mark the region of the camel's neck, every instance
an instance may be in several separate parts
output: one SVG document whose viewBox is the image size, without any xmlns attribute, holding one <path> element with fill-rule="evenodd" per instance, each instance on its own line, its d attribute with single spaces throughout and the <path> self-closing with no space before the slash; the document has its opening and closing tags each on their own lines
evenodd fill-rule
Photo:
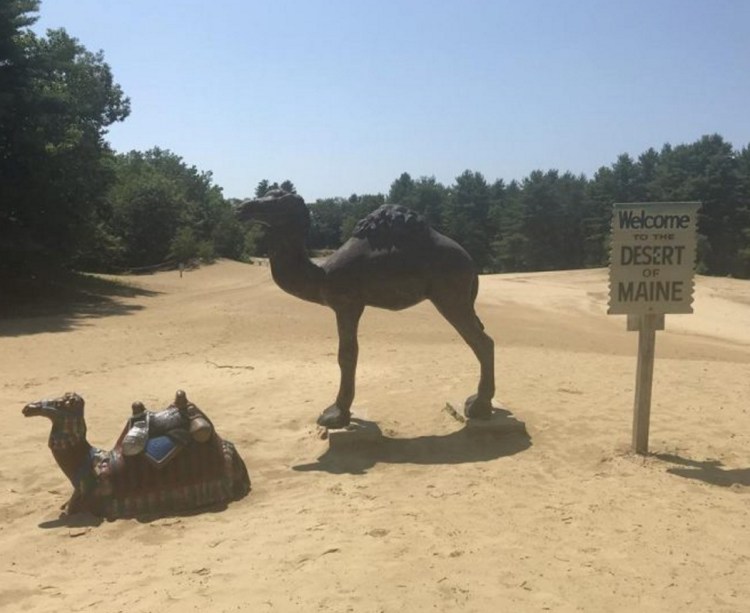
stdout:
<svg viewBox="0 0 750 613">
<path fill-rule="evenodd" d="M 81 419 L 67 419 L 54 423 L 51 432 L 48 443 L 54 458 L 62 470 L 75 487 L 77 487 L 81 470 L 86 466 L 90 456 L 91 447 L 86 438 L 86 429 L 85 422 Z"/>
<path fill-rule="evenodd" d="M 322 268 L 310 261 L 305 248 L 304 241 L 282 236 L 272 242 L 270 257 L 272 276 L 279 287 L 288 293 L 307 301 L 323 304 L 321 293 L 322 286 L 325 274 Z"/>
</svg>

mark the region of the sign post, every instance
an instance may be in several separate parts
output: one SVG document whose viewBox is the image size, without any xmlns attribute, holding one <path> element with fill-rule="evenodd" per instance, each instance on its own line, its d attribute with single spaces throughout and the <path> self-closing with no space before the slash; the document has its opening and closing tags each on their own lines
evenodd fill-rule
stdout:
<svg viewBox="0 0 750 613">
<path fill-rule="evenodd" d="M 656 330 L 664 330 L 664 315 L 668 313 L 692 313 L 694 267 L 696 255 L 696 223 L 700 202 L 666 202 L 662 203 L 614 203 L 611 240 L 609 314 L 624 314 L 628 315 L 627 330 L 639 332 L 638 353 L 634 407 L 632 448 L 635 453 L 647 454 L 648 444 Z"/>
</svg>

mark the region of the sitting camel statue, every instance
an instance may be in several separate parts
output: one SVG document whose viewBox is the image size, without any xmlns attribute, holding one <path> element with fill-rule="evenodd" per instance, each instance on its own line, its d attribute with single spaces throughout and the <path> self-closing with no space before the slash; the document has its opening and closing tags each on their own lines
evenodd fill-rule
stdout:
<svg viewBox="0 0 750 613">
<path fill-rule="evenodd" d="M 299 298 L 331 307 L 336 315 L 339 340 L 338 359 L 341 375 L 337 399 L 318 418 L 318 424 L 327 428 L 341 428 L 350 424 L 358 353 L 357 329 L 365 305 L 400 311 L 428 298 L 472 349 L 480 363 L 481 371 L 477 394 L 467 399 L 463 413 L 470 418 L 489 418 L 492 413 L 492 400 L 495 391 L 494 374 L 494 342 L 486 333 L 473 307 L 478 290 L 478 276 L 472 258 L 459 244 L 431 228 L 418 214 L 402 206 L 384 205 L 357 223 L 352 236 L 343 246 L 320 265 L 310 262 L 304 242 L 310 225 L 310 212 L 299 194 L 274 189 L 264 197 L 241 203 L 236 211 L 239 221 L 254 221 L 267 226 L 272 277 L 281 289 Z"/>
<path fill-rule="evenodd" d="M 184 392 L 178 390 L 174 403 L 165 410 L 151 413 L 140 402 L 133 403 L 133 413 L 112 450 L 106 451 L 91 446 L 87 440 L 83 398 L 75 393 L 67 393 L 59 398 L 31 403 L 24 407 L 23 416 L 45 416 L 53 423 L 48 443 L 54 458 L 73 485 L 73 495 L 62 507 L 63 516 L 85 511 L 107 519 L 163 515 L 192 511 L 208 506 L 241 499 L 251 490 L 250 480 L 244 463 L 232 443 L 219 437 L 207 416 L 188 400 Z M 139 436 L 143 439 L 140 448 L 131 443 Z M 130 439 L 130 447 L 122 444 Z M 138 426 L 150 423 L 148 428 Z"/>
</svg>

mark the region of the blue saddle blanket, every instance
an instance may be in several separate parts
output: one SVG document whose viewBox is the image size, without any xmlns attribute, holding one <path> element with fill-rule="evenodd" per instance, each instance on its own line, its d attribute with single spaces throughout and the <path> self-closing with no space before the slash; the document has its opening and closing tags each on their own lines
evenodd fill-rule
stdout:
<svg viewBox="0 0 750 613">
<path fill-rule="evenodd" d="M 161 467 L 165 465 L 178 453 L 181 448 L 173 439 L 166 435 L 161 435 L 148 439 L 144 452 L 149 461 L 153 463 L 156 467 Z"/>
</svg>

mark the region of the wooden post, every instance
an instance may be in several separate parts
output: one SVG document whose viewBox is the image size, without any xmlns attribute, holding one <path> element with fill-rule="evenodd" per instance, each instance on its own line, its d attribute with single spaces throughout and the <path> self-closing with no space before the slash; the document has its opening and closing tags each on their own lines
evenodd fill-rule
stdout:
<svg viewBox="0 0 750 613">
<path fill-rule="evenodd" d="M 651 202 L 647 203 L 617 203 L 613 205 L 612 228 L 610 245 L 609 296 L 608 315 L 628 315 L 627 330 L 639 332 L 633 424 L 632 449 L 636 454 L 648 454 L 648 445 L 656 330 L 664 330 L 664 314 L 692 313 L 694 268 L 696 257 L 696 228 L 700 202 Z"/>
<path fill-rule="evenodd" d="M 632 318 L 637 319 L 639 336 L 633 423 L 633 430 L 632 447 L 634 452 L 643 455 L 648 454 L 648 445 L 651 401 L 655 348 L 656 329 L 663 329 L 664 315 L 645 314 Z"/>
</svg>

